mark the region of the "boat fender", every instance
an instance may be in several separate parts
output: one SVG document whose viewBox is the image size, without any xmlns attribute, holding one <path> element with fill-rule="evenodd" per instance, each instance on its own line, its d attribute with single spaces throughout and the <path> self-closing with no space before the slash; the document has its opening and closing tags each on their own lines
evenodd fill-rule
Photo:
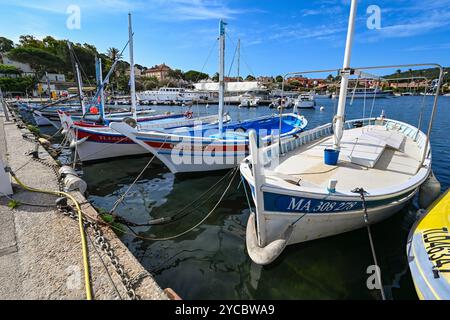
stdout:
<svg viewBox="0 0 450 320">
<path fill-rule="evenodd" d="M 58 171 L 59 174 L 61 178 L 65 178 L 67 175 L 71 175 L 78 176 L 78 174 L 76 172 L 72 167 L 68 166 L 62 166 Z"/>
<path fill-rule="evenodd" d="M 46 140 L 48 139 L 43 138 L 39 138 L 38 140 L 40 144 L 46 147 L 50 147 L 51 145 L 50 141 Z"/>
<path fill-rule="evenodd" d="M 419 204 L 421 208 L 428 208 L 439 196 L 441 190 L 441 186 L 440 183 L 435 176 L 433 172 L 432 171 L 430 175 L 427 179 L 421 186 L 419 192 Z"/>
<path fill-rule="evenodd" d="M 279 239 L 273 241 L 264 247 L 259 247 L 256 233 L 255 220 L 255 214 L 252 212 L 249 217 L 247 225 L 246 234 L 246 245 L 248 253 L 253 262 L 259 265 L 267 265 L 273 262 L 283 251 L 287 245 L 290 238 L 293 232 L 294 227 L 291 224 L 280 237 Z"/>
<path fill-rule="evenodd" d="M 86 141 L 89 137 L 84 137 L 84 138 L 77 140 L 75 140 L 75 139 L 71 141 L 70 146 L 69 146 L 71 150 L 75 149 L 75 147 L 80 145 Z"/>
<path fill-rule="evenodd" d="M 70 174 L 71 175 L 67 175 L 64 179 L 64 185 L 67 192 L 78 190 L 83 194 L 85 193 L 87 189 L 87 185 L 85 181 L 78 177 Z"/>
<path fill-rule="evenodd" d="M 123 122 L 130 126 L 130 127 L 135 128 L 137 127 L 137 121 L 134 119 L 130 117 L 126 117 L 121 121 Z"/>
</svg>

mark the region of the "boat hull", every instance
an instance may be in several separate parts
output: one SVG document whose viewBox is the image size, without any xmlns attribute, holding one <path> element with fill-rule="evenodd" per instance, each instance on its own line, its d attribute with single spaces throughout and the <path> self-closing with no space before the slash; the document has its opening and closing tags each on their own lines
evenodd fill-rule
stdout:
<svg viewBox="0 0 450 320">
<path fill-rule="evenodd" d="M 408 237 L 407 248 L 407 253 L 408 261 L 416 291 L 421 300 L 450 300 L 450 270 L 448 257 L 450 253 L 450 232 L 449 234 L 450 224 L 448 217 L 450 207 L 450 190 L 449 190 L 428 209 L 427 213 L 420 218 L 413 226 Z"/>
<path fill-rule="evenodd" d="M 167 133 L 147 131 L 139 131 L 123 123 L 111 123 L 110 127 L 114 130 L 121 133 L 153 154 L 174 174 L 181 173 L 215 171 L 229 169 L 238 166 L 241 161 L 249 154 L 248 147 L 248 140 L 245 133 L 238 133 L 233 130 L 246 129 L 242 127 L 238 126 L 246 124 L 242 121 L 236 128 L 232 129 L 230 133 L 225 132 L 222 137 L 215 132 L 213 135 L 204 134 L 200 131 L 191 136 L 186 133 Z M 281 135 L 282 138 L 286 136 L 293 136 L 303 131 L 307 124 L 306 118 L 296 115 L 283 115 L 286 117 L 290 117 L 297 120 L 299 126 L 293 127 L 292 130 Z M 270 121 L 278 118 L 267 117 L 263 117 L 257 121 Z M 270 144 L 270 136 L 261 139 L 264 144 Z M 265 130 L 272 129 L 271 125 L 264 127 Z M 256 130 L 250 126 L 247 131 Z M 278 129 L 278 121 L 275 121 L 276 129 Z M 228 137 L 229 133 L 233 137 Z"/>
<path fill-rule="evenodd" d="M 346 211 L 344 210 L 333 212 L 331 209 L 329 212 L 291 213 L 287 214 L 287 211 L 269 211 L 261 210 L 260 214 L 264 216 L 266 228 L 267 242 L 273 241 L 286 230 L 288 226 L 294 224 L 292 235 L 288 241 L 288 245 L 290 245 L 332 236 L 365 227 L 364 213 L 362 209 L 362 202 L 354 199 L 347 201 L 331 200 L 327 201 L 305 197 L 302 203 L 306 204 L 311 200 L 311 205 L 309 208 L 313 211 L 317 209 L 321 202 L 323 207 L 330 206 L 335 202 L 335 210 L 340 207 L 345 209 L 351 205 L 358 209 Z M 408 201 L 415 195 L 417 190 L 405 194 L 391 198 L 387 198 L 382 201 L 374 202 L 368 202 L 368 215 L 370 224 L 377 223 L 388 218 L 403 208 Z"/>
</svg>

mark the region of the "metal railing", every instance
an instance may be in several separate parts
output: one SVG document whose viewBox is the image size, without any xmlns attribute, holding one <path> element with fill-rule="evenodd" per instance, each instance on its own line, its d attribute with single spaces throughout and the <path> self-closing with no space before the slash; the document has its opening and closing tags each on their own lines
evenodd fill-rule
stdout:
<svg viewBox="0 0 450 320">
<path fill-rule="evenodd" d="M 427 156 L 430 138 L 437 109 L 438 100 L 443 81 L 444 71 L 443 67 L 441 65 L 434 63 L 422 63 L 420 64 L 408 64 L 396 65 L 374 66 L 370 66 L 351 68 L 344 71 L 350 72 L 351 75 L 356 75 L 360 74 L 369 75 L 363 71 L 382 69 L 397 69 L 425 67 L 433 68 L 437 68 L 439 72 L 438 82 L 435 87 L 435 91 L 433 105 L 426 135 L 420 164 L 422 166 Z M 283 100 L 284 96 L 283 95 L 284 92 L 286 79 L 290 76 L 301 76 L 307 74 L 322 73 L 331 73 L 335 72 L 339 75 L 344 70 L 340 68 L 335 69 L 313 70 L 308 71 L 292 72 L 287 73 L 283 76 L 282 89 L 282 94 L 281 99 Z M 394 81 L 398 79 L 387 79 L 377 76 L 373 76 L 379 80 Z M 281 151 L 281 139 L 279 139 L 279 147 Z M 284 109 L 280 108 L 280 116 Z M 281 125 L 281 116 L 280 118 L 280 127 Z"/>
</svg>

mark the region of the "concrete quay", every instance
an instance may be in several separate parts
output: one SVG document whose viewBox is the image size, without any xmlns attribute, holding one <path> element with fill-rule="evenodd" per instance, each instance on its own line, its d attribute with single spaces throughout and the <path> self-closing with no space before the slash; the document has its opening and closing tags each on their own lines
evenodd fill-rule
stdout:
<svg viewBox="0 0 450 320">
<path fill-rule="evenodd" d="M 13 184 L 14 194 L 12 198 L 22 204 L 13 209 L 8 207 L 10 199 L 0 194 L 0 224 L 2 228 L 0 235 L 0 293 L 0 299 L 23 299 L 77 300 L 86 298 L 81 247 L 81 238 L 77 221 L 66 216 L 57 210 L 55 204 L 56 196 L 30 192 L 22 189 L 17 184 Z M 57 177 L 49 166 L 33 160 L 27 153 L 35 147 L 34 143 L 23 139 L 22 134 L 29 131 L 18 128 L 14 122 L 7 122 L 0 109 L 0 157 L 16 174 L 22 182 L 31 187 L 47 190 L 58 190 Z M 92 228 L 86 228 L 93 298 L 99 300 L 122 299 L 130 299 L 125 286 L 106 254 L 99 248 L 93 244 L 94 236 Z M 168 296 L 158 285 L 111 229 L 106 226 L 101 226 L 104 237 L 108 240 L 114 253 L 130 278 L 133 288 L 140 299 L 158 299 L 167 300 Z M 71 194 L 80 202 L 83 212 L 89 216 L 98 217 L 97 212 L 78 191 Z M 46 163 L 57 164 L 41 146 L 38 154 Z"/>
</svg>

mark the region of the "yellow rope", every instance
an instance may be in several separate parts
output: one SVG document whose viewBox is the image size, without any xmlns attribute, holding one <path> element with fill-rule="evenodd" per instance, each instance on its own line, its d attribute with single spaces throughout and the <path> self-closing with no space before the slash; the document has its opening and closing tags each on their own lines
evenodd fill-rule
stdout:
<svg viewBox="0 0 450 320">
<path fill-rule="evenodd" d="M 90 280 L 90 276 L 88 254 L 88 250 L 85 232 L 84 232 L 82 212 L 79 204 L 73 196 L 68 193 L 59 191 L 49 191 L 38 189 L 32 188 L 27 186 L 19 180 L 15 174 L 11 172 L 11 174 L 14 179 L 22 188 L 31 192 L 50 194 L 58 196 L 63 196 L 68 198 L 75 204 L 78 215 L 79 226 L 81 238 L 82 246 L 82 250 L 84 270 L 85 283 L 86 295 L 87 300 L 92 300 L 92 292 Z"/>
</svg>

